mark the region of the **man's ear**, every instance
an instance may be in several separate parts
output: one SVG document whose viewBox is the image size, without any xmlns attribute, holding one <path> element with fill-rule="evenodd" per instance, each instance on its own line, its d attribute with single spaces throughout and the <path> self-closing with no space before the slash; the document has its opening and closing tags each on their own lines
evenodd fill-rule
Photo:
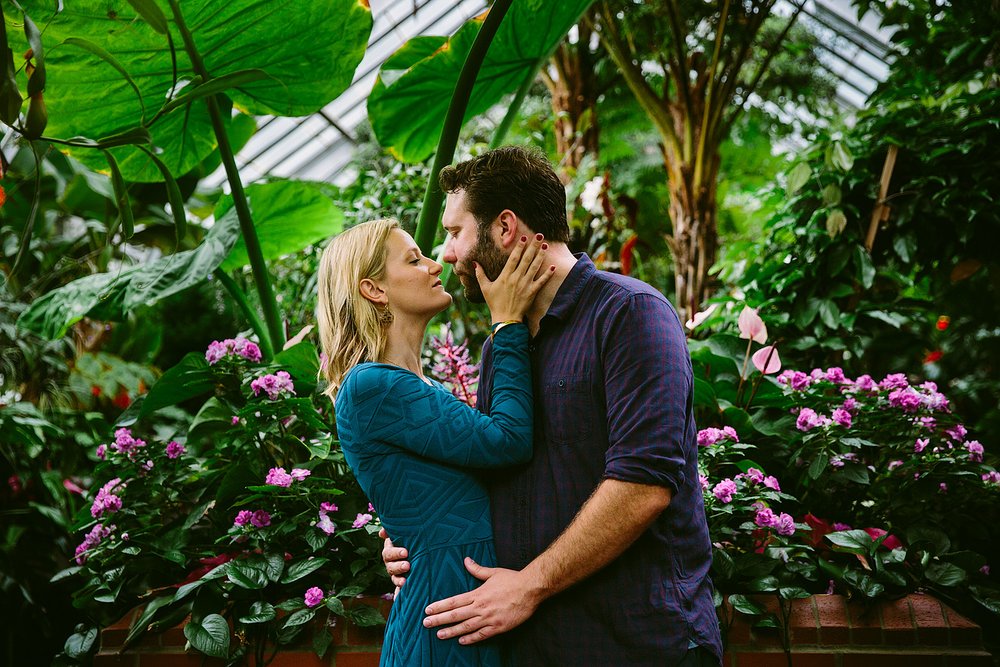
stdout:
<svg viewBox="0 0 1000 667">
<path fill-rule="evenodd" d="M 362 296 L 366 299 L 377 305 L 387 305 L 388 301 L 386 292 L 374 281 L 368 278 L 364 278 L 359 285 L 359 290 Z"/>
<path fill-rule="evenodd" d="M 514 212 L 508 209 L 504 209 L 499 215 L 497 220 L 497 224 L 500 236 L 499 241 L 499 245 L 504 248 L 510 248 L 514 243 L 523 233 L 521 229 L 520 220 Z"/>
</svg>

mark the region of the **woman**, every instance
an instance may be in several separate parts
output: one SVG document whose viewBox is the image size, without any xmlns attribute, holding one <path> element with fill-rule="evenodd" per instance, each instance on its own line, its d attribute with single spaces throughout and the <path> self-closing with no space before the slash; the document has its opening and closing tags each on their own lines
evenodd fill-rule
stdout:
<svg viewBox="0 0 1000 667">
<path fill-rule="evenodd" d="M 492 316 L 495 375 L 491 416 L 484 415 L 458 400 L 439 383 L 426 379 L 421 364 L 421 348 L 428 322 L 452 302 L 439 277 L 443 266 L 423 256 L 411 237 L 392 219 L 361 224 L 335 237 L 325 251 L 320 265 L 318 321 L 323 350 L 328 358 L 325 374 L 335 404 L 339 438 L 345 457 L 396 545 L 408 548 L 411 568 L 406 585 L 399 590 L 386 628 L 381 665 L 502 665 L 498 646 L 491 641 L 463 647 L 455 640 L 440 640 L 422 624 L 424 608 L 431 602 L 473 589 L 480 583 L 466 571 L 462 560 L 467 556 L 484 565 L 495 566 L 488 496 L 474 470 L 523 463 L 531 457 L 532 399 L 527 327 L 521 322 L 534 297 L 553 273 L 542 267 L 546 244 L 521 237 L 497 281 L 489 281 L 477 265 L 476 272 Z"/>
</svg>

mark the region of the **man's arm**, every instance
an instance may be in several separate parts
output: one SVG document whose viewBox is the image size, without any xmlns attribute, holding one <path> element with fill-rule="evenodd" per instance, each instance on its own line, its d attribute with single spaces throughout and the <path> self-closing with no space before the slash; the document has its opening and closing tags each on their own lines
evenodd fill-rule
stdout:
<svg viewBox="0 0 1000 667">
<path fill-rule="evenodd" d="M 631 545 L 669 504 L 672 492 L 665 487 L 605 479 L 598 486 L 563 533 L 546 550 L 520 571 L 483 567 L 466 558 L 467 570 L 485 583 L 475 590 L 434 603 L 426 608 L 425 627 L 456 624 L 438 631 L 437 636 L 442 639 L 460 637 L 461 644 L 471 644 L 512 629 L 529 618 L 541 602 L 591 575 L 615 559 Z"/>
</svg>

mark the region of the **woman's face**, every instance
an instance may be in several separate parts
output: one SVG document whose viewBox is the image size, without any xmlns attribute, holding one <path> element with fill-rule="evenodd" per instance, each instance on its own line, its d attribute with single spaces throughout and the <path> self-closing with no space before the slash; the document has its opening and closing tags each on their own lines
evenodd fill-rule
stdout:
<svg viewBox="0 0 1000 667">
<path fill-rule="evenodd" d="M 395 317 L 416 316 L 421 318 L 435 315 L 449 306 L 452 300 L 451 295 L 445 290 L 439 277 L 443 269 L 442 265 L 424 256 L 410 235 L 401 229 L 393 229 L 387 241 L 387 255 L 385 276 L 379 283 L 386 294 L 389 306 Z"/>
</svg>

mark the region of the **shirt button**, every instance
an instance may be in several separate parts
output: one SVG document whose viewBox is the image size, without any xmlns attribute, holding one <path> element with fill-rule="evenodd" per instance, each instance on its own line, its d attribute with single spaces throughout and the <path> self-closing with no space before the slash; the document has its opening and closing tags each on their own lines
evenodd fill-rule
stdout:
<svg viewBox="0 0 1000 667">
<path fill-rule="evenodd" d="M 566 380 L 561 379 L 560 381 L 559 379 L 558 385 L 560 388 L 565 387 L 566 382 L 564 381 Z"/>
</svg>

